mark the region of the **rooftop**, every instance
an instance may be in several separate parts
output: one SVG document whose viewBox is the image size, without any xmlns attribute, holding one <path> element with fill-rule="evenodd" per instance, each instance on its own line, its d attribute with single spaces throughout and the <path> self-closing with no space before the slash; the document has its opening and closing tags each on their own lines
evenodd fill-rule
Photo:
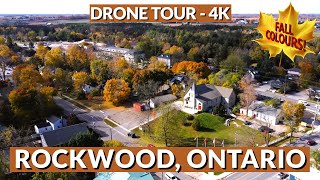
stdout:
<svg viewBox="0 0 320 180">
<path fill-rule="evenodd" d="M 152 102 L 156 104 L 159 104 L 167 102 L 176 100 L 177 98 L 177 97 L 171 94 L 167 94 L 167 95 L 158 96 L 154 98 L 151 99 Z"/>
<path fill-rule="evenodd" d="M 196 98 L 197 98 L 201 101 L 208 101 L 218 97 L 222 96 L 226 98 L 229 98 L 231 95 L 233 91 L 234 90 L 230 88 L 220 87 L 222 86 L 217 86 L 209 84 L 202 84 L 196 86 Z"/>
<path fill-rule="evenodd" d="M 48 122 L 42 122 L 35 125 L 39 128 L 42 128 L 47 127 L 52 125 Z"/>
<path fill-rule="evenodd" d="M 81 124 L 77 124 L 69 126 L 54 130 L 43 133 L 41 136 L 42 143 L 44 147 L 47 146 L 57 146 L 63 144 L 67 142 L 74 136 L 80 133 L 83 133 L 88 132 L 88 129 L 85 123 L 79 123 Z"/>
<path fill-rule="evenodd" d="M 63 119 L 56 116 L 49 116 L 51 117 L 47 118 L 48 121 L 52 123 L 56 123 L 55 122 L 60 120 Z"/>
</svg>

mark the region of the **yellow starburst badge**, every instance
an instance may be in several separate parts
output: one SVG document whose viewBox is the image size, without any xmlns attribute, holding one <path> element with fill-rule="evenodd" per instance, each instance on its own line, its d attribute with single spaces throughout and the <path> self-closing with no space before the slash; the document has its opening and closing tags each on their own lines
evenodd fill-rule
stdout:
<svg viewBox="0 0 320 180">
<path fill-rule="evenodd" d="M 283 11 L 279 11 L 279 17 L 276 22 L 272 15 L 268 15 L 264 13 L 260 13 L 259 26 L 258 24 L 257 30 L 261 33 L 263 37 L 259 39 L 255 40 L 263 49 L 269 51 L 270 57 L 274 57 L 282 51 L 293 61 L 295 56 L 300 56 L 304 57 L 308 53 L 314 53 L 306 44 L 309 40 L 313 39 L 313 33 L 316 20 L 311 21 L 307 20 L 302 24 L 298 24 L 298 13 L 291 4 Z"/>
</svg>

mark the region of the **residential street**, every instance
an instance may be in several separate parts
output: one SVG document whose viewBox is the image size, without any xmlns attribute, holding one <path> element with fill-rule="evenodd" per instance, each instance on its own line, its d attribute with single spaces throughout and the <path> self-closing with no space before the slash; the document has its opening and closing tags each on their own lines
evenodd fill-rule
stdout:
<svg viewBox="0 0 320 180">
<path fill-rule="evenodd" d="M 87 122 L 88 126 L 93 128 L 95 132 L 96 132 L 100 135 L 103 140 L 110 140 L 111 138 L 111 133 L 112 135 L 112 139 L 114 139 L 118 140 L 122 142 L 127 146 L 138 146 L 139 144 L 138 140 L 127 137 L 127 131 L 119 127 L 117 127 L 113 128 L 104 122 L 104 120 L 106 116 L 103 112 L 99 111 L 86 111 L 82 109 L 79 108 L 73 104 L 68 101 L 56 96 L 54 99 L 55 103 L 59 106 L 64 109 L 64 113 L 69 116 L 71 113 L 75 113 L 78 118 L 83 122 Z"/>
</svg>

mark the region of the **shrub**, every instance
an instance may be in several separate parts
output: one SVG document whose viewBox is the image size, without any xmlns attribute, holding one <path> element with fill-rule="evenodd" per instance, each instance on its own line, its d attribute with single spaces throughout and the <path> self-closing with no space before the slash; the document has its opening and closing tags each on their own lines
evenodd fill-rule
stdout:
<svg viewBox="0 0 320 180">
<path fill-rule="evenodd" d="M 98 89 L 93 89 L 90 93 L 91 96 L 101 96 L 102 94 L 100 90 Z"/>
<path fill-rule="evenodd" d="M 82 100 L 86 99 L 86 95 L 84 91 L 80 90 L 79 92 L 78 90 L 76 97 L 78 100 Z"/>
<path fill-rule="evenodd" d="M 238 103 L 237 105 L 233 107 L 232 112 L 234 114 L 236 114 L 240 112 L 240 104 Z"/>
<path fill-rule="evenodd" d="M 193 129 L 197 131 L 199 131 L 201 129 L 201 125 L 199 120 L 197 119 L 195 119 L 192 124 Z"/>
<path fill-rule="evenodd" d="M 110 141 L 105 141 L 103 145 L 103 147 L 124 147 L 124 144 L 122 142 L 115 140 L 108 140 Z"/>
<path fill-rule="evenodd" d="M 188 115 L 187 118 L 187 120 L 194 120 L 194 116 L 192 115 Z"/>
</svg>

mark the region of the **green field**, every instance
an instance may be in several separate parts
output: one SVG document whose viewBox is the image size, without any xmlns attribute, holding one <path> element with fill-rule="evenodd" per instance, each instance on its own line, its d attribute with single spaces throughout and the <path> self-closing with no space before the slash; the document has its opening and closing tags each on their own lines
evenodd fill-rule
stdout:
<svg viewBox="0 0 320 180">
<path fill-rule="evenodd" d="M 175 119 L 180 122 L 179 129 L 176 133 L 178 134 L 178 139 L 175 139 L 174 146 L 187 146 L 189 147 L 196 146 L 196 142 L 195 137 L 198 137 L 198 146 L 204 146 L 204 139 L 207 138 L 207 146 L 213 146 L 213 139 L 217 140 L 216 141 L 216 147 L 221 146 L 221 142 L 224 141 L 224 146 L 234 146 L 237 140 L 237 146 L 252 146 L 257 144 L 260 145 L 264 144 L 263 134 L 260 132 L 244 125 L 242 121 L 238 120 L 232 121 L 230 126 L 225 126 L 224 123 L 226 118 L 221 117 L 212 115 L 208 113 L 202 113 L 194 117 L 197 119 L 199 119 L 202 127 L 200 131 L 195 131 L 191 126 L 193 121 L 188 121 L 183 126 L 183 122 L 188 115 L 182 112 L 178 112 L 178 117 Z M 150 123 L 151 134 L 143 133 L 137 129 L 133 130 L 141 137 L 140 139 L 146 144 L 154 144 L 157 146 L 164 146 L 164 143 L 157 141 L 153 134 L 154 128 L 157 120 Z"/>
</svg>

